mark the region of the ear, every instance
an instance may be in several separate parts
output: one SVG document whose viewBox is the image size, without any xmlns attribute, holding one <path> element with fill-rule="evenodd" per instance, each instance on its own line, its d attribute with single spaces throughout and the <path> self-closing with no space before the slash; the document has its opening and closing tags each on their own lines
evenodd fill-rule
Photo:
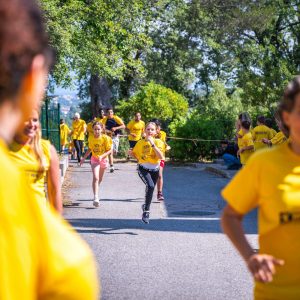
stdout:
<svg viewBox="0 0 300 300">
<path fill-rule="evenodd" d="M 33 109 L 39 110 L 41 105 L 45 90 L 47 79 L 47 69 L 45 65 L 45 59 L 43 55 L 36 55 L 33 60 L 29 72 L 25 76 L 22 83 L 19 94 L 20 103 L 20 107 L 23 115 L 23 120 L 27 120 Z"/>
</svg>

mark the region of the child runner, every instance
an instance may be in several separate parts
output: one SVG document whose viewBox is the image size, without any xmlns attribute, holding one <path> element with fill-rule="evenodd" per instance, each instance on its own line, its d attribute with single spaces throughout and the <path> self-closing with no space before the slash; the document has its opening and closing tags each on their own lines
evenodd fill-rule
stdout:
<svg viewBox="0 0 300 300">
<path fill-rule="evenodd" d="M 162 192 L 163 190 L 163 171 L 165 164 L 165 159 L 161 160 L 160 165 L 159 177 L 157 183 L 157 200 L 162 201 L 164 201 L 164 197 Z M 166 142 L 166 132 L 161 130 L 161 122 L 157 119 L 153 119 L 150 121 L 154 122 L 157 126 L 157 138 L 159 138 L 164 144 L 163 153 L 165 158 L 165 152 L 170 150 L 171 148 Z"/>
<path fill-rule="evenodd" d="M 69 143 L 69 135 L 71 131 L 68 126 L 65 122 L 64 119 L 61 119 L 60 122 L 60 138 L 61 148 L 61 152 L 64 153 L 66 145 Z"/>
<path fill-rule="evenodd" d="M 253 154 L 254 150 L 254 144 L 252 138 L 252 136 L 250 130 L 250 122 L 248 121 L 242 121 L 241 124 L 241 128 L 243 136 L 239 139 L 239 144 L 238 156 L 240 156 L 240 163 L 243 165 L 245 165 L 250 156 Z"/>
<path fill-rule="evenodd" d="M 299 217 L 300 211 L 299 185 L 300 179 L 299 171 L 300 159 L 300 129 L 299 122 L 300 100 L 300 76 L 297 76 L 286 88 L 280 108 L 280 113 L 284 125 L 288 130 L 291 138 L 289 142 L 254 154 L 244 168 L 239 172 L 222 192 L 223 196 L 228 204 L 223 211 L 222 224 L 223 229 L 243 258 L 255 281 L 254 299 L 265 299 L 279 300 L 284 299 L 300 299 L 300 241 L 299 237 L 300 227 Z M 256 253 L 247 240 L 243 229 L 242 222 L 245 215 L 256 207 L 259 211 L 258 217 L 259 239 L 259 253 Z"/>
<path fill-rule="evenodd" d="M 99 185 L 101 184 L 105 170 L 108 165 L 107 157 L 112 151 L 112 141 L 110 137 L 102 133 L 105 131 L 102 123 L 96 121 L 93 125 L 94 134 L 90 136 L 88 141 L 89 149 L 81 160 L 80 164 L 82 165 L 84 161 L 90 153 L 92 153 L 91 160 L 91 166 L 93 174 L 93 180 L 92 185 L 94 196 L 93 206 L 98 207 L 100 202 L 99 199 L 99 193 L 98 195 Z"/>
<path fill-rule="evenodd" d="M 144 121 L 141 120 L 141 114 L 140 112 L 136 112 L 135 114 L 135 118 L 128 123 L 126 127 L 126 131 L 128 132 L 128 138 L 130 150 L 133 149 L 136 144 L 141 138 L 143 134 L 145 129 L 145 125 Z"/>
<path fill-rule="evenodd" d="M 163 152 L 164 145 L 162 141 L 156 138 L 155 137 L 157 133 L 157 127 L 155 123 L 151 122 L 146 125 L 145 138 L 137 142 L 137 143 L 131 152 L 134 157 L 138 160 L 138 173 L 142 181 L 145 183 L 146 187 L 145 203 L 142 207 L 143 212 L 142 217 L 142 221 L 147 224 L 149 223 L 150 207 L 152 200 L 153 194 L 155 187 L 159 174 L 160 161 L 164 159 Z"/>
<path fill-rule="evenodd" d="M 14 161 L 26 175 L 27 181 L 30 188 L 37 201 L 43 205 L 46 205 L 48 199 L 51 204 L 58 212 L 62 212 L 61 190 L 60 179 L 59 160 L 54 146 L 47 140 L 41 139 L 41 131 L 38 112 L 34 109 L 28 121 L 20 128 L 16 134 L 13 142 L 10 146 L 10 155 Z M 46 198 L 45 183 L 47 187 L 47 196 Z"/>
</svg>

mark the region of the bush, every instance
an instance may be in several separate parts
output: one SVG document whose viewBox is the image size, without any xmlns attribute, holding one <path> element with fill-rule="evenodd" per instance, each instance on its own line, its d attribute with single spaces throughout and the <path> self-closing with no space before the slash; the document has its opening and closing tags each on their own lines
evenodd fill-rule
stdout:
<svg viewBox="0 0 300 300">
<path fill-rule="evenodd" d="M 127 123 L 131 119 L 136 112 L 141 112 L 143 120 L 148 121 L 153 118 L 157 118 L 164 122 L 170 122 L 186 115 L 188 110 L 188 103 L 186 99 L 181 95 L 172 90 L 161 85 L 156 84 L 153 82 L 149 82 L 146 86 L 142 87 L 139 91 L 128 100 L 121 100 L 116 108 L 118 112 L 124 119 Z"/>
</svg>

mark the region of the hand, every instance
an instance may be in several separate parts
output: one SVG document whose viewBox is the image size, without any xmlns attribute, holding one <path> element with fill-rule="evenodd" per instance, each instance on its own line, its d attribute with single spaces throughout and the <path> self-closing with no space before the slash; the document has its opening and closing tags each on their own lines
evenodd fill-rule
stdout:
<svg viewBox="0 0 300 300">
<path fill-rule="evenodd" d="M 154 144 L 154 141 L 152 137 L 150 136 L 147 137 L 147 135 L 145 139 L 150 142 L 151 146 Z"/>
<path fill-rule="evenodd" d="M 80 166 L 82 166 L 84 162 L 85 159 L 83 158 L 81 158 L 80 162 Z"/>
<path fill-rule="evenodd" d="M 133 137 L 135 137 L 138 136 L 134 133 L 130 133 L 130 135 Z"/>
<path fill-rule="evenodd" d="M 169 151 L 171 148 L 168 144 L 166 147 L 166 151 Z"/>
<path fill-rule="evenodd" d="M 268 144 L 269 144 L 269 140 L 267 138 L 263 138 L 262 141 L 263 143 Z"/>
<path fill-rule="evenodd" d="M 271 282 L 273 279 L 273 275 L 276 273 L 275 266 L 280 266 L 284 265 L 284 261 L 280 259 L 278 259 L 270 255 L 262 254 L 254 254 L 249 257 L 247 264 L 249 269 L 256 281 L 267 283 L 267 282 Z"/>
<path fill-rule="evenodd" d="M 112 127 L 111 130 L 113 132 L 115 132 L 117 130 L 116 127 Z"/>
</svg>

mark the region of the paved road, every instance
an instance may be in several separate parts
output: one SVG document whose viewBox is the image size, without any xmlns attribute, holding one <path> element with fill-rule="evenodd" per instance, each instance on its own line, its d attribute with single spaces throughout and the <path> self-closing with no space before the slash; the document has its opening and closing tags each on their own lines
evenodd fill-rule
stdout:
<svg viewBox="0 0 300 300">
<path fill-rule="evenodd" d="M 165 171 L 165 191 L 166 201 L 162 204 L 157 202 L 152 204 L 150 225 L 141 223 L 141 204 L 143 203 L 144 187 L 135 170 L 136 165 L 132 163 L 121 163 L 116 165 L 117 169 L 114 174 L 106 173 L 101 188 L 101 206 L 96 209 L 92 207 L 91 171 L 87 163 L 81 168 L 73 166 L 69 170 L 68 177 L 71 184 L 67 197 L 72 200 L 72 204 L 66 208 L 64 215 L 91 246 L 100 266 L 99 277 L 102 287 L 102 299 L 160 299 L 164 300 L 197 299 L 223 299 L 252 299 L 252 285 L 250 276 L 240 258 L 220 230 L 219 222 L 220 212 L 224 204 L 219 195 L 220 189 L 226 184 L 227 180 L 194 168 L 168 166 Z M 248 236 L 252 243 L 256 248 L 256 216 L 254 212 L 245 220 Z"/>
</svg>

